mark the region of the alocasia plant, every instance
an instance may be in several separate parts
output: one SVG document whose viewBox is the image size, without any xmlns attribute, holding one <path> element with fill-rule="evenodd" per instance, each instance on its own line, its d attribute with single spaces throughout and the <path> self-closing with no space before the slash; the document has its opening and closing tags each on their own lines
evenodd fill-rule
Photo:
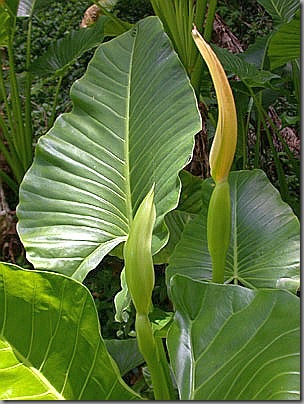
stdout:
<svg viewBox="0 0 304 404">
<path fill-rule="evenodd" d="M 31 37 L 34 15 L 50 4 L 46 0 L 2 0 L 0 4 L 0 46 L 4 48 L 0 56 L 1 63 L 0 76 L 0 101 L 3 112 L 0 116 L 0 127 L 2 135 L 0 139 L 0 149 L 11 172 L 10 176 L 1 167 L 0 172 L 0 179 L 4 180 L 11 189 L 17 194 L 20 183 L 25 173 L 32 162 L 33 156 L 32 100 L 33 86 L 34 75 L 52 75 L 58 79 L 51 115 L 48 125 L 52 126 L 55 116 L 59 90 L 64 76 L 76 59 L 86 51 L 98 45 L 103 41 L 105 28 L 108 18 L 104 16 L 92 27 L 72 31 L 63 38 L 53 42 L 48 50 L 36 60 L 32 62 L 31 47 Z M 26 49 L 24 79 L 20 80 L 20 74 L 18 74 L 15 59 L 14 39 L 17 31 L 17 18 L 26 18 L 26 28 L 24 32 L 26 39 Z M 3 67 L 8 63 L 8 69 Z"/>
<path fill-rule="evenodd" d="M 80 283 L 91 269 L 95 268 L 107 252 L 121 254 L 115 247 L 123 243 L 126 281 L 137 312 L 138 345 L 151 372 L 156 399 L 178 398 L 182 400 L 267 400 L 299 399 L 299 298 L 289 291 L 277 289 L 287 283 L 281 279 L 297 281 L 299 273 L 299 222 L 261 171 L 228 173 L 224 181 L 229 181 L 231 208 L 231 234 L 224 266 L 224 284 L 212 282 L 211 258 L 208 249 L 206 217 L 213 183 L 185 173 L 178 175 L 191 154 L 194 136 L 201 126 L 196 99 L 186 74 L 156 16 L 139 21 L 129 32 L 100 46 L 92 60 L 84 77 L 73 85 L 71 92 L 74 110 L 58 118 L 53 128 L 39 142 L 33 164 L 22 182 L 18 211 L 20 236 L 36 269 L 29 272 L 7 263 L 0 266 L 0 399 L 14 399 L 125 400 L 142 398 L 122 381 L 118 368 L 106 349 L 112 342 L 104 343 L 97 322 L 97 314 L 89 291 Z M 150 299 L 154 281 L 152 255 L 168 258 L 167 284 L 175 312 L 173 319 L 169 312 L 163 328 Z M 286 256 L 280 268 L 277 261 L 276 244 L 285 247 Z M 136 367 L 140 362 L 137 346 L 133 345 L 136 353 L 130 361 Z M 169 362 L 164 351 L 156 348 L 165 337 Z M 161 366 L 162 381 L 155 375 L 155 362 Z M 174 381 L 167 379 L 169 367 Z M 176 385 L 177 393 L 173 392 L 172 383 Z M 190 201 L 199 201 L 196 208 Z M 173 228 L 178 229 L 172 238 Z M 224 109 L 226 104 L 218 99 Z"/>
</svg>

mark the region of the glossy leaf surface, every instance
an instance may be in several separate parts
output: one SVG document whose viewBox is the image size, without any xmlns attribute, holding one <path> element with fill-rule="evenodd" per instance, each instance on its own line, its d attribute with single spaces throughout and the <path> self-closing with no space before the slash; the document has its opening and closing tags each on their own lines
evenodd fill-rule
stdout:
<svg viewBox="0 0 304 404">
<path fill-rule="evenodd" d="M 100 335 L 99 321 L 94 302 L 88 289 L 79 283 L 60 274 L 24 270 L 14 265 L 0 264 L 0 399 L 28 400 L 128 400 L 141 398 L 122 381 L 117 365 L 110 356 Z"/>
<path fill-rule="evenodd" d="M 287 291 L 266 289 L 255 291 L 235 285 L 223 285 L 194 281 L 178 275 L 171 279 L 172 298 L 176 309 L 175 321 L 169 331 L 168 340 L 169 353 L 181 400 L 276 400 L 300 400 L 300 308 L 299 299 Z"/>
<path fill-rule="evenodd" d="M 40 138 L 36 150 L 34 163 L 26 175 L 21 187 L 18 211 L 19 223 L 18 230 L 27 251 L 28 259 L 38 268 L 61 272 L 80 280 L 102 260 L 103 256 L 126 239 L 130 225 L 139 205 L 151 187 L 155 183 L 156 222 L 152 242 L 153 254 L 167 242 L 168 234 L 164 221 L 165 214 L 175 208 L 179 199 L 180 185 L 178 173 L 186 163 L 192 152 L 195 133 L 200 130 L 200 118 L 194 93 L 187 76 L 168 39 L 157 17 L 149 17 L 140 22 L 130 31 L 100 46 L 90 64 L 84 77 L 75 83 L 70 93 L 74 106 L 73 112 L 60 116 L 48 134 Z"/>
<path fill-rule="evenodd" d="M 232 209 L 232 228 L 230 244 L 227 255 L 225 273 L 225 281 L 239 283 L 250 288 L 265 287 L 275 288 L 280 278 L 292 278 L 299 275 L 300 257 L 300 239 L 299 222 L 289 206 L 283 202 L 277 190 L 272 186 L 264 173 L 260 170 L 232 172 L 229 178 Z M 212 266 L 207 246 L 206 227 L 206 214 L 212 188 L 212 184 L 208 179 L 209 189 L 205 186 L 203 196 L 203 207 L 200 215 L 186 225 L 182 236 L 170 260 L 170 264 L 167 269 L 167 279 L 176 274 L 182 274 L 195 279 L 211 279 Z"/>
</svg>

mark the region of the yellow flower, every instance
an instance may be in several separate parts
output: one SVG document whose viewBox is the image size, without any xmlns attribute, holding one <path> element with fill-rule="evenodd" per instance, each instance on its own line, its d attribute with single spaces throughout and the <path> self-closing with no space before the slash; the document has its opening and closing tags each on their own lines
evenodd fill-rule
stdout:
<svg viewBox="0 0 304 404">
<path fill-rule="evenodd" d="M 193 38 L 199 50 L 209 69 L 214 85 L 218 102 L 218 121 L 215 135 L 211 149 L 209 159 L 212 176 L 216 183 L 225 181 L 228 177 L 234 157 L 237 140 L 237 117 L 233 95 L 227 78 L 224 70 L 216 55 L 211 48 L 205 41 L 194 26 L 192 33 Z"/>
</svg>

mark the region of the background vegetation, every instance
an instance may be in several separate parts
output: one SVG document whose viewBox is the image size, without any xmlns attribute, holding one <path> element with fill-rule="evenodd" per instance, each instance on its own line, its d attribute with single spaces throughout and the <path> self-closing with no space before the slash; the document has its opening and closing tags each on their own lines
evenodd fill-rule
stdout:
<svg viewBox="0 0 304 404">
<path fill-rule="evenodd" d="M 109 256 L 102 264 L 103 270 L 92 271 L 85 282 L 93 294 L 101 320 L 102 334 L 105 338 L 123 338 L 132 334 L 134 317 L 132 311 L 124 324 L 115 322 L 113 297 L 120 289 L 120 279 L 119 275 L 123 264 L 117 259 Z M 74 29 L 78 29 L 85 11 L 92 3 L 88 0 L 70 0 L 65 2 L 61 1 L 52 2 L 52 7 L 43 10 L 34 17 L 32 33 L 32 56 L 33 60 L 41 54 L 42 49 L 46 49 L 55 40 L 61 38 Z M 272 28 L 272 20 L 262 7 L 254 0 L 218 0 L 217 13 L 224 23 L 229 32 L 230 37 L 235 37 L 244 51 L 259 38 L 268 34 Z M 35 137 L 35 141 L 46 132 L 51 115 L 56 83 L 55 77 L 39 78 L 35 77 L 33 83 L 33 125 Z M 279 97 L 273 99 L 273 106 L 275 113 L 272 118 L 281 122 L 281 127 L 288 127 L 292 129 L 298 138 L 300 123 L 297 98 L 291 85 L 289 69 L 285 68 L 278 71 L 281 76 L 281 88 Z M 94 51 L 87 52 L 74 63 L 69 69 L 68 74 L 64 77 L 56 111 L 56 115 L 71 109 L 69 94 L 71 84 L 78 78 L 82 76 Z M 299 215 L 299 176 L 295 168 L 299 167 L 298 156 L 296 152 L 297 166 L 291 164 L 284 150 L 279 145 L 276 151 L 283 166 L 288 186 L 289 202 L 297 215 Z M 149 0 L 120 0 L 115 7 L 116 15 L 122 19 L 133 23 L 146 16 L 154 13 Z M 22 249 L 18 243 L 14 228 L 9 229 L 1 241 L 1 260 L 8 261 L 30 266 L 26 261 Z M 18 71 L 21 75 L 25 68 L 25 58 L 26 40 L 24 33 L 25 19 L 18 19 L 18 29 L 14 44 Z M 273 150 L 263 143 L 260 158 L 260 164 L 274 185 L 279 187 L 279 182 L 275 169 Z M 166 293 L 166 289 L 163 276 L 157 276 L 154 297 L 154 301 L 167 308 L 169 304 Z M 257 117 L 252 114 L 248 127 L 249 149 L 248 166 L 252 168 L 255 160 L 254 147 L 255 126 Z M 13 213 L 18 199 L 8 192 L 6 196 L 10 209 Z M 210 117 L 206 125 L 209 130 L 209 142 L 214 131 Z M 212 94 L 206 101 L 209 108 L 216 102 Z M 163 274 L 165 268 L 161 266 L 156 269 L 156 274 Z M 242 160 L 236 162 L 236 168 L 242 168 Z M 274 97 L 270 90 L 269 97 Z"/>
</svg>

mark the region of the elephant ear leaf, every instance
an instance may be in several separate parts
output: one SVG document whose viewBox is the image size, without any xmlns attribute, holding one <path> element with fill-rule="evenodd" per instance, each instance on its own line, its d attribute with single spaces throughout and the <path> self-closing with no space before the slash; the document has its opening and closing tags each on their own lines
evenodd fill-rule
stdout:
<svg viewBox="0 0 304 404">
<path fill-rule="evenodd" d="M 298 278 L 300 274 L 300 230 L 299 221 L 290 208 L 281 198 L 278 192 L 272 185 L 263 171 L 259 170 L 231 172 L 229 177 L 232 209 L 232 224 L 230 244 L 227 254 L 225 272 L 225 281 L 243 285 L 250 288 L 272 288 L 288 286 L 292 289 L 296 288 Z M 211 181 L 207 178 L 202 196 L 203 205 L 201 213 L 186 224 L 180 240 L 175 248 L 166 271 L 167 281 L 175 274 L 185 275 L 194 279 L 211 279 L 212 269 L 211 260 L 207 245 L 207 231 L 206 214 L 213 186 Z"/>
<path fill-rule="evenodd" d="M 154 182 L 155 194 L 156 218 L 152 242 L 153 254 L 160 250 L 168 240 L 168 231 L 163 217 L 177 205 L 180 191 L 179 171 L 183 168 L 192 152 L 195 134 L 200 130 L 201 122 L 195 96 L 187 75 L 157 17 L 148 17 L 135 25 L 130 31 L 100 46 L 95 53 L 84 76 L 74 84 L 71 90 L 73 110 L 59 117 L 50 131 L 39 139 L 32 167 L 26 174 L 20 189 L 20 202 L 18 208 L 18 230 L 29 259 L 37 269 L 60 272 L 82 281 L 88 272 L 97 266 L 104 256 L 116 246 L 126 240 L 131 223 L 138 207 Z"/>
<path fill-rule="evenodd" d="M 171 280 L 172 301 L 176 310 L 174 321 L 169 331 L 167 342 L 173 371 L 181 400 L 244 401 L 251 400 L 259 401 L 272 400 L 299 400 L 300 396 L 300 300 L 288 291 L 271 289 L 252 290 L 236 285 L 223 285 L 192 280 L 187 277 L 175 275 Z"/>
<path fill-rule="evenodd" d="M 129 400 L 140 399 L 139 395 L 129 388 L 122 379 L 117 365 L 111 357 L 101 336 L 98 314 L 92 297 L 88 289 L 78 282 L 63 275 L 44 271 L 23 270 L 15 265 L 0 263 L 0 371 L 1 375 L 0 390 L 0 400 Z M 136 364 L 140 359 L 136 352 Z M 129 360 L 135 362 L 129 354 Z"/>
</svg>

